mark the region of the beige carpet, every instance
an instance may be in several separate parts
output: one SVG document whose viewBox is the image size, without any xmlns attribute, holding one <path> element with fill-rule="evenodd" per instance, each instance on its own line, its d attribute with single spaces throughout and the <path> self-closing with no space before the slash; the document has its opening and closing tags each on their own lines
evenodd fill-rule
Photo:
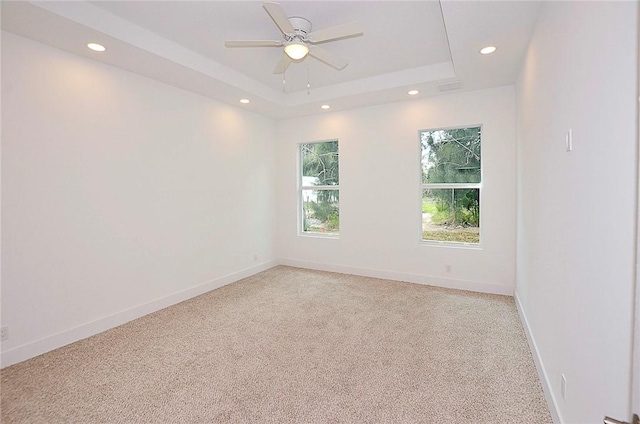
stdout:
<svg viewBox="0 0 640 424">
<path fill-rule="evenodd" d="M 171 422 L 338 423 L 548 423 L 552 422 L 512 298 L 450 290 L 370 278 L 299 269 L 281 266 L 3 370 L 2 375 L 2 423 L 150 423 Z"/>
</svg>

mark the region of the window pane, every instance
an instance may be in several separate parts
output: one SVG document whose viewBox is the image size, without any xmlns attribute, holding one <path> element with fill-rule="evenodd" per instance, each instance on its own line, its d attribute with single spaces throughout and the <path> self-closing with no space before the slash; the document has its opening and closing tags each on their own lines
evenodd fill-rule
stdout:
<svg viewBox="0 0 640 424">
<path fill-rule="evenodd" d="M 422 183 L 479 183 L 481 179 L 481 131 L 480 127 L 422 131 L 420 135 L 422 152 Z"/>
<path fill-rule="evenodd" d="M 325 142 L 301 144 L 302 186 L 325 185 L 339 185 L 339 164 L 338 141 Z"/>
<path fill-rule="evenodd" d="M 339 190 L 302 190 L 302 195 L 303 213 L 302 217 L 303 221 L 303 231 L 313 233 L 338 234 L 339 230 Z"/>
<path fill-rule="evenodd" d="M 480 206 L 479 199 L 479 189 L 424 189 L 422 203 L 422 239 L 428 241 L 443 241 L 473 243 L 479 243 Z"/>
</svg>

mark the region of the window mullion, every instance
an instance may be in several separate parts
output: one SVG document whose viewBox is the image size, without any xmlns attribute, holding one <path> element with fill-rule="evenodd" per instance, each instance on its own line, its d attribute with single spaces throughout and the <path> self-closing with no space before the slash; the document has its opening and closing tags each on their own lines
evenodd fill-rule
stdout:
<svg viewBox="0 0 640 424">
<path fill-rule="evenodd" d="M 334 185 L 330 186 L 301 186 L 301 190 L 318 190 L 316 191 L 325 190 L 339 190 L 339 185 Z"/>
<path fill-rule="evenodd" d="M 423 183 L 422 186 L 423 189 L 477 189 L 481 188 L 481 183 Z"/>
</svg>

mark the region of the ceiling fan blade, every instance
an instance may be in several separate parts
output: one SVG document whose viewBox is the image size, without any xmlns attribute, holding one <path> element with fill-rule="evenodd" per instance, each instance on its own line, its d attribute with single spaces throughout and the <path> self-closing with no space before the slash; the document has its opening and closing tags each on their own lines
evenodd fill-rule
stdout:
<svg viewBox="0 0 640 424">
<path fill-rule="evenodd" d="M 228 47 L 279 47 L 283 45 L 282 41 L 266 40 L 244 40 L 240 41 L 225 41 L 225 46 Z"/>
<path fill-rule="evenodd" d="M 309 55 L 314 57 L 330 66 L 334 67 L 335 69 L 340 70 L 344 69 L 348 64 L 347 60 L 321 47 L 314 46 L 309 50 Z"/>
<path fill-rule="evenodd" d="M 283 74 L 289 66 L 292 61 L 292 60 L 287 54 L 283 54 L 283 56 L 281 60 L 275 68 L 273 72 L 275 74 Z"/>
<path fill-rule="evenodd" d="M 359 21 L 351 22 L 311 32 L 309 35 L 309 41 L 312 43 L 318 43 L 363 35 L 363 28 Z"/>
<path fill-rule="evenodd" d="M 295 31 L 286 14 L 279 3 L 272 3 L 266 2 L 262 5 L 272 19 L 281 32 L 285 34 L 293 34 Z"/>
</svg>

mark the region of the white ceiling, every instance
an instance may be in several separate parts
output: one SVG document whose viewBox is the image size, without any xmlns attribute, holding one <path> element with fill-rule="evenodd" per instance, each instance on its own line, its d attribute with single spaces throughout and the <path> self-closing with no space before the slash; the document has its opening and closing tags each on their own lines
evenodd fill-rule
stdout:
<svg viewBox="0 0 640 424">
<path fill-rule="evenodd" d="M 280 40 L 282 36 L 258 1 L 166 1 L 24 2 L 2 1 L 2 29 L 38 41 L 228 103 L 279 119 L 324 112 L 318 106 L 328 102 L 334 111 L 408 99 L 407 90 L 420 89 L 419 97 L 441 94 L 437 86 L 447 82 L 462 80 L 460 91 L 514 84 L 541 3 L 516 1 L 280 1 L 288 16 L 303 16 L 311 21 L 315 30 L 357 20 L 364 26 L 364 36 L 324 43 L 322 47 L 348 59 L 350 64 L 341 72 L 311 57 L 290 66 L 284 77 L 272 72 L 282 56 L 282 48 L 226 48 L 223 41 L 250 39 Z M 86 48 L 86 42 L 97 41 L 107 46 L 107 52 L 97 53 Z M 487 45 L 496 45 L 499 51 L 484 57 L 477 51 Z M 239 105 L 238 100 L 244 97 L 251 99 L 250 105 Z"/>
</svg>

